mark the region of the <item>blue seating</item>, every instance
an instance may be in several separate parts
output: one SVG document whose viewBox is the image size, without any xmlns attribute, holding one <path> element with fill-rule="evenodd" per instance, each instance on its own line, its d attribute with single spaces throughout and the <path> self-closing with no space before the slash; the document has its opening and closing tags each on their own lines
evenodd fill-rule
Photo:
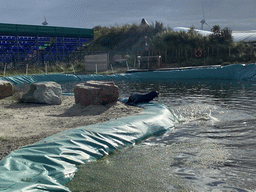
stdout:
<svg viewBox="0 0 256 192">
<path fill-rule="evenodd" d="M 77 38 L 69 37 L 71 38 L 65 37 L 66 38 L 60 37 L 45 37 L 25 36 L 16 36 L 0 35 L 0 62 L 12 62 L 14 57 L 17 58 L 19 52 L 19 60 L 25 60 L 29 54 L 38 54 L 34 52 L 39 50 L 39 46 L 44 47 L 45 56 L 44 56 L 46 61 L 55 60 L 56 58 L 61 61 L 66 59 L 68 56 L 70 54 L 80 46 L 89 41 L 85 38 Z M 47 46 L 44 44 L 51 44 Z M 38 60 L 43 58 L 37 58 Z"/>
</svg>

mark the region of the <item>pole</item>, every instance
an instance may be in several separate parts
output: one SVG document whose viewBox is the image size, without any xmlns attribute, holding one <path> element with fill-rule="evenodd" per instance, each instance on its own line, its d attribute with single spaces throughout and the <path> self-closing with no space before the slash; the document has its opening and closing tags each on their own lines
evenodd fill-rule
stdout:
<svg viewBox="0 0 256 192">
<path fill-rule="evenodd" d="M 28 75 L 28 63 L 26 66 L 26 75 Z"/>
<path fill-rule="evenodd" d="M 165 63 L 167 63 L 167 50 L 165 50 Z"/>
<path fill-rule="evenodd" d="M 127 70 L 129 70 L 128 62 L 126 60 Z"/>
<path fill-rule="evenodd" d="M 73 72 L 75 75 L 75 71 L 73 63 L 72 66 Z"/>
<path fill-rule="evenodd" d="M 112 64 L 110 64 L 113 75 L 114 73 Z"/>
<path fill-rule="evenodd" d="M 47 63 L 45 61 L 45 74 L 47 74 Z"/>
<path fill-rule="evenodd" d="M 5 78 L 6 69 L 6 66 L 7 64 L 5 62 L 4 72 L 3 76 L 4 75 Z"/>
</svg>

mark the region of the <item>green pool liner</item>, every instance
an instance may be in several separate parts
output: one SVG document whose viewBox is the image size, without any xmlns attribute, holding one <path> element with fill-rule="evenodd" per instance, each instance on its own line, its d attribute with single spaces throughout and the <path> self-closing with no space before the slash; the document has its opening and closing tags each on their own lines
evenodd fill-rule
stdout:
<svg viewBox="0 0 256 192">
<path fill-rule="evenodd" d="M 167 80 L 180 79 L 205 79 L 228 80 L 245 80 L 256 81 L 256 64 L 233 64 L 235 65 L 230 65 L 222 67 L 221 66 L 205 68 L 195 67 L 196 68 L 184 69 L 184 68 L 166 71 L 137 72 L 133 73 L 128 73 L 108 75 L 86 75 L 64 74 L 51 74 L 31 75 L 27 76 L 25 75 L 6 77 L 0 77 L 0 80 L 4 80 L 12 82 L 15 85 L 27 83 L 28 84 L 45 81 L 53 81 L 58 83 L 67 82 L 77 82 L 91 80 L 111 80 L 109 81 L 116 80 L 116 81 L 123 80 L 136 80 L 134 81 L 143 80 L 148 81 L 156 79 L 163 79 Z"/>
<path fill-rule="evenodd" d="M 76 166 L 91 161 L 98 159 L 108 154 L 112 151 L 126 146 L 135 144 L 143 139 L 153 135 L 160 134 L 174 127 L 175 117 L 171 111 L 161 104 L 152 102 L 152 103 L 140 105 L 146 110 L 136 115 L 111 120 L 105 123 L 96 124 L 77 128 L 54 135 L 44 139 L 32 145 L 23 147 L 18 150 L 12 152 L 4 159 L 0 163 L 0 191 L 70 191 L 64 185 L 72 179 L 77 170 Z"/>
</svg>

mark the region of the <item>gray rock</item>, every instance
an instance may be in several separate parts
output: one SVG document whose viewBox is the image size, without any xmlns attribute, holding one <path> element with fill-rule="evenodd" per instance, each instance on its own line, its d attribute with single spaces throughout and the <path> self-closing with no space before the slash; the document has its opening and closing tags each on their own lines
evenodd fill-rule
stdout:
<svg viewBox="0 0 256 192">
<path fill-rule="evenodd" d="M 61 86 L 55 82 L 41 82 L 37 83 L 34 83 L 30 85 L 30 89 L 27 93 L 22 96 L 21 101 L 21 102 L 38 103 L 56 105 L 60 105 L 62 102 L 61 98 L 62 92 Z"/>
</svg>

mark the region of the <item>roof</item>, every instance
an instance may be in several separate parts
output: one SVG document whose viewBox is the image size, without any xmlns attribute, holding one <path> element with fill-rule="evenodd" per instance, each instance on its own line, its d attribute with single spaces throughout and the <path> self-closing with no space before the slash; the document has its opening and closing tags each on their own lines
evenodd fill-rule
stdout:
<svg viewBox="0 0 256 192">
<path fill-rule="evenodd" d="M 244 31 L 245 32 L 241 31 L 242 32 L 234 32 L 232 33 L 233 41 L 236 42 L 240 41 L 247 42 L 256 42 L 256 32 L 252 31 L 250 32 Z M 196 31 L 200 34 L 204 36 L 206 36 L 214 33 L 210 31 L 208 31 L 195 29 L 195 31 Z M 188 32 L 190 29 L 191 28 L 181 27 L 176 27 L 172 30 L 177 31 L 184 31 Z"/>
<path fill-rule="evenodd" d="M 62 27 L 46 26 L 30 25 L 12 24 L 0 23 L 0 35 L 16 35 L 23 36 L 21 35 L 28 36 L 49 36 L 68 37 L 87 38 L 93 38 L 94 36 L 94 31 L 93 29 L 81 28 L 74 28 Z"/>
</svg>

